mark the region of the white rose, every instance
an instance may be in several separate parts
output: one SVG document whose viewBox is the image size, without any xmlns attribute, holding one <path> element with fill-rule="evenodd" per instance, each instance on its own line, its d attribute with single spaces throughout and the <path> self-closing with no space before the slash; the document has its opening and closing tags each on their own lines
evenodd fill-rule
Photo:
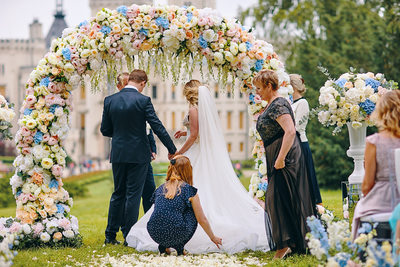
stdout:
<svg viewBox="0 0 400 267">
<path fill-rule="evenodd" d="M 64 113 L 63 108 L 61 107 L 59 107 L 55 109 L 55 111 L 54 115 L 58 117 L 62 116 Z"/>
<path fill-rule="evenodd" d="M 75 70 L 74 66 L 70 63 L 69 62 L 64 65 L 64 70 L 68 72 L 73 72 Z"/>
<path fill-rule="evenodd" d="M 99 11 L 96 15 L 96 19 L 98 22 L 102 22 L 106 17 L 106 15 L 103 11 Z"/>
<path fill-rule="evenodd" d="M 266 167 L 264 163 L 262 163 L 261 165 L 260 163 L 259 170 L 259 171 L 262 175 L 266 175 L 267 171 Z"/>
<path fill-rule="evenodd" d="M 328 122 L 330 116 L 330 112 L 328 111 L 320 111 L 318 114 L 318 121 L 319 119 L 320 123 L 325 124 Z"/>
<path fill-rule="evenodd" d="M 269 65 L 270 65 L 272 69 L 277 70 L 279 67 L 279 61 L 277 59 L 273 58 L 272 58 L 269 63 Z"/>
<path fill-rule="evenodd" d="M 249 186 L 249 190 L 253 192 L 256 192 L 258 188 L 258 185 L 256 184 L 252 184 Z"/>
<path fill-rule="evenodd" d="M 264 191 L 260 190 L 259 189 L 256 193 L 256 197 L 259 198 L 263 197 L 265 195 Z"/>
<path fill-rule="evenodd" d="M 329 109 L 333 110 L 337 109 L 337 103 L 335 99 L 330 99 L 329 102 L 328 107 L 329 105 Z"/>
<path fill-rule="evenodd" d="M 209 29 L 203 32 L 203 38 L 208 42 L 212 42 L 217 40 L 218 36 L 214 31 L 215 30 Z"/>
<path fill-rule="evenodd" d="M 238 48 L 240 52 L 247 52 L 247 48 L 246 43 L 241 43 Z"/>
<path fill-rule="evenodd" d="M 378 100 L 378 95 L 376 94 L 372 94 L 369 98 L 372 102 L 376 103 Z"/>
<path fill-rule="evenodd" d="M 25 235 L 29 235 L 31 233 L 31 229 L 30 225 L 26 224 L 25 223 L 22 227 L 22 229 Z"/>
<path fill-rule="evenodd" d="M 232 53 L 228 51 L 226 51 L 224 52 L 225 56 L 225 57 L 227 61 L 232 62 L 234 59 L 234 57 Z"/>
<path fill-rule="evenodd" d="M 365 87 L 365 81 L 361 79 L 357 79 L 354 83 L 355 88 L 360 89 Z"/>
<path fill-rule="evenodd" d="M 63 235 L 67 238 L 73 238 L 75 234 L 74 233 L 72 230 L 65 230 L 67 231 L 63 231 Z"/>
<path fill-rule="evenodd" d="M 46 232 L 45 232 L 41 234 L 40 237 L 41 240 L 46 243 L 50 240 L 50 235 Z"/>
<path fill-rule="evenodd" d="M 218 64 L 223 64 L 224 62 L 224 58 L 222 53 L 218 52 L 214 53 L 214 59 L 217 65 Z"/>
<path fill-rule="evenodd" d="M 352 127 L 355 129 L 357 129 L 361 127 L 362 125 L 362 123 L 355 121 L 352 122 Z"/>
<path fill-rule="evenodd" d="M 233 42 L 233 43 L 230 44 L 230 52 L 235 56 L 237 55 L 239 50 L 238 45 L 238 44 Z"/>
<path fill-rule="evenodd" d="M 47 58 L 49 62 L 50 63 L 54 65 L 56 65 L 58 63 L 58 59 L 55 53 L 51 53 L 47 56 L 49 57 Z"/>
</svg>

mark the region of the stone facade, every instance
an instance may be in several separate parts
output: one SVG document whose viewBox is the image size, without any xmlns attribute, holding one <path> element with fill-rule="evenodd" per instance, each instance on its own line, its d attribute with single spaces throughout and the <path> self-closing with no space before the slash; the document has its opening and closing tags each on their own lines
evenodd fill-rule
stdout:
<svg viewBox="0 0 400 267">
<path fill-rule="evenodd" d="M 79 163 L 89 159 L 107 160 L 110 149 L 110 140 L 102 136 L 99 130 L 100 128 L 104 96 L 116 92 L 115 86 L 109 84 L 109 90 L 106 92 L 94 94 L 83 88 L 76 89 L 73 93 L 74 110 L 71 116 L 71 130 L 65 144 L 66 150 L 73 160 Z M 47 51 L 45 39 L 39 22 L 35 20 L 30 26 L 30 38 L 25 40 L 0 40 L 0 93 L 6 96 L 11 102 L 15 103 L 17 114 L 23 101 L 25 90 L 25 83 L 34 67 Z M 232 159 L 244 159 L 250 156 L 252 145 L 248 135 L 249 119 L 246 100 L 244 96 L 240 94 L 238 89 L 232 90 L 228 87 L 221 89 L 211 81 L 208 85 L 214 94 L 217 106 L 225 136 L 226 143 Z M 156 112 L 172 137 L 174 132 L 182 128 L 182 121 L 188 109 L 188 105 L 182 94 L 182 85 L 175 86 L 169 81 L 163 81 L 150 75 L 149 86 L 145 88 L 144 94 L 151 96 Z M 103 7 L 114 9 L 121 5 L 130 5 L 132 0 L 89 0 L 92 16 Z M 170 4 L 181 5 L 194 5 L 200 8 L 205 7 L 215 8 L 215 0 L 193 0 L 189 3 L 185 0 L 171 0 Z M 158 150 L 158 161 L 165 161 L 167 157 L 167 151 L 156 137 Z M 134 2 L 140 4 L 152 4 L 147 0 Z M 178 148 L 183 144 L 183 140 L 175 141 Z M 193 76 L 201 80 L 197 71 Z M 19 127 L 13 127 L 14 133 Z"/>
</svg>

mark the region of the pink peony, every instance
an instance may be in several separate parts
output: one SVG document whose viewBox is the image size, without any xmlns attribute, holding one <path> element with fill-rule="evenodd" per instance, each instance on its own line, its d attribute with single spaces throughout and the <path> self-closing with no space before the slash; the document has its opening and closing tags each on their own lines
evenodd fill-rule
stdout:
<svg viewBox="0 0 400 267">
<path fill-rule="evenodd" d="M 22 149 L 21 153 L 25 155 L 31 154 L 31 147 L 27 146 L 23 146 L 25 147 L 22 147 Z"/>
<path fill-rule="evenodd" d="M 27 137 L 25 136 L 29 136 L 31 135 L 31 131 L 26 127 L 24 125 L 21 129 L 21 132 L 22 136 Z"/>
<path fill-rule="evenodd" d="M 201 26 L 205 26 L 208 22 L 206 18 L 200 18 L 198 21 L 198 25 Z"/>
<path fill-rule="evenodd" d="M 34 89 L 31 87 L 30 87 L 26 89 L 26 95 L 34 95 Z"/>
<path fill-rule="evenodd" d="M 32 226 L 34 233 L 35 236 L 39 235 L 44 229 L 44 227 L 42 223 L 38 223 Z"/>
<path fill-rule="evenodd" d="M 50 92 L 55 93 L 60 93 L 62 90 L 56 83 L 50 82 L 48 87 L 50 91 Z"/>
<path fill-rule="evenodd" d="M 71 223 L 68 219 L 64 218 L 59 220 L 58 221 L 58 226 L 64 229 L 65 230 L 70 230 L 71 228 Z"/>
<path fill-rule="evenodd" d="M 47 133 L 43 135 L 43 141 L 45 142 L 49 141 L 50 137 L 51 136 Z"/>
<path fill-rule="evenodd" d="M 35 96 L 33 95 L 27 95 L 26 100 L 25 100 L 27 104 L 28 105 L 32 105 L 36 103 L 36 101 L 37 101 Z"/>
<path fill-rule="evenodd" d="M 24 142 L 27 144 L 31 144 L 33 142 L 33 138 L 30 134 L 29 136 L 24 137 Z"/>
<path fill-rule="evenodd" d="M 262 101 L 261 97 L 259 96 L 261 95 L 256 94 L 254 98 L 254 102 L 257 104 L 261 103 Z"/>
<path fill-rule="evenodd" d="M 22 228 L 20 223 L 16 222 L 14 222 L 9 229 L 10 232 L 12 233 L 16 233 L 20 232 L 21 228 Z"/>
<path fill-rule="evenodd" d="M 58 142 L 57 138 L 53 137 L 50 137 L 48 141 L 48 144 L 52 146 L 53 145 L 57 144 Z"/>
<path fill-rule="evenodd" d="M 55 165 L 53 165 L 51 169 L 52 172 L 54 176 L 58 177 L 62 176 L 63 172 L 63 167 L 57 164 Z"/>
<path fill-rule="evenodd" d="M 231 37 L 235 36 L 236 32 L 236 29 L 231 29 L 227 31 L 226 34 L 227 36 Z"/>
</svg>

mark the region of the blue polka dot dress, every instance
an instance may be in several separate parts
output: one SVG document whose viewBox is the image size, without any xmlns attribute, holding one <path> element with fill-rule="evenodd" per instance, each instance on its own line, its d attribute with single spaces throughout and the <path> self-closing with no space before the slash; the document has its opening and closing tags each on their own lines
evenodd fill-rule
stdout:
<svg viewBox="0 0 400 267">
<path fill-rule="evenodd" d="M 166 248 L 172 248 L 176 249 L 179 255 L 183 254 L 183 250 L 186 243 L 191 239 L 195 232 L 198 224 L 191 203 L 189 199 L 197 194 L 197 189 L 185 183 L 181 187 L 181 192 L 177 191 L 177 195 L 172 199 L 165 198 L 164 184 L 162 185 L 155 191 L 151 200 L 154 204 L 154 210 L 147 224 L 147 230 L 152 239 L 159 245 L 159 249 L 161 253 L 164 253 Z"/>
</svg>

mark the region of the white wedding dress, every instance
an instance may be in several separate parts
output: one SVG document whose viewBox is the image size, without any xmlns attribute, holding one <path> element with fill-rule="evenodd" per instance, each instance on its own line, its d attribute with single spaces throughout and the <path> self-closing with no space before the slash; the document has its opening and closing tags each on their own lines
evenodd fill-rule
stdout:
<svg viewBox="0 0 400 267">
<path fill-rule="evenodd" d="M 215 103 L 207 87 L 201 86 L 199 90 L 198 116 L 199 120 L 199 138 L 185 154 L 190 159 L 193 169 L 193 177 L 194 185 L 197 189 L 204 212 L 209 221 L 215 235 L 222 238 L 222 246 L 219 250 L 199 225 L 192 239 L 186 244 L 185 249 L 191 253 L 225 252 L 230 254 L 239 252 L 247 249 L 269 251 L 269 244 L 266 234 L 264 218 L 265 212 L 249 195 L 238 179 L 233 169 L 225 143 Z M 151 238 L 147 231 L 146 227 L 153 210 L 152 207 L 131 229 L 126 239 L 129 246 L 135 248 L 139 251 L 158 251 L 158 246 Z"/>
</svg>

